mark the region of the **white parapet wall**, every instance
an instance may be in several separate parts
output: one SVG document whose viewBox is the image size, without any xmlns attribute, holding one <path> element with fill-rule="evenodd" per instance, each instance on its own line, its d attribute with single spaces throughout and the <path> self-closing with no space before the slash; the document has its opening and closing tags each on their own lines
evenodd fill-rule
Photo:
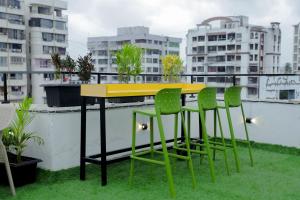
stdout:
<svg viewBox="0 0 300 200">
<path fill-rule="evenodd" d="M 41 146 L 31 143 L 26 150 L 25 155 L 39 158 L 43 160 L 38 167 L 54 171 L 74 167 L 79 165 L 80 149 L 80 108 L 50 108 L 43 106 L 36 106 L 32 112 L 35 116 L 34 120 L 29 128 L 44 139 L 45 144 Z M 257 123 L 248 125 L 251 140 L 258 142 L 281 145 L 300 148 L 300 105 L 281 103 L 257 102 L 245 102 L 244 105 L 246 116 L 255 118 Z M 137 108 L 137 105 L 128 105 L 121 107 L 111 106 L 106 110 L 107 128 L 107 151 L 115 150 L 122 148 L 131 147 L 131 134 L 132 110 Z M 100 153 L 100 132 L 99 111 L 96 106 L 92 106 L 88 111 L 87 116 L 87 155 Z M 245 138 L 244 135 L 241 115 L 236 108 L 232 113 L 237 138 L 241 139 Z M 165 130 L 167 139 L 173 139 L 173 118 L 168 117 L 164 119 Z M 149 142 L 149 135 L 148 131 L 139 131 L 137 138 L 137 144 L 145 144 Z M 192 136 L 197 138 L 198 132 L 198 119 L 195 113 L 192 117 Z M 224 111 L 221 111 L 221 116 L 224 128 L 225 136 L 229 136 L 228 132 L 227 119 Z M 207 119 L 208 129 L 212 130 L 212 115 L 208 114 Z M 147 123 L 150 121 L 145 117 L 138 117 L 138 122 L 143 123 Z M 158 141 L 159 137 L 155 122 L 155 140 Z M 138 108 L 145 108 L 151 106 L 141 104 Z M 195 104 L 195 102 L 189 102 L 189 104 Z"/>
</svg>

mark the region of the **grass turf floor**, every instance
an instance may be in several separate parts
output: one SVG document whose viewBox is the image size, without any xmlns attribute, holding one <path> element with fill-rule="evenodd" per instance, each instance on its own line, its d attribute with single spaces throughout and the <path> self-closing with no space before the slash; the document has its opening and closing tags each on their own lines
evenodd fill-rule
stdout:
<svg viewBox="0 0 300 200">
<path fill-rule="evenodd" d="M 300 200 L 300 156 L 287 153 L 279 153 L 257 148 L 253 149 L 255 161 L 255 166 L 251 168 L 247 149 L 243 147 L 239 147 L 241 163 L 241 173 L 236 172 L 232 153 L 230 151 L 230 167 L 231 175 L 228 176 L 225 169 L 223 156 L 222 152 L 217 153 L 217 158 L 215 162 L 216 178 L 216 182 L 212 183 L 210 177 L 207 159 L 200 166 L 199 155 L 193 155 L 194 169 L 196 177 L 197 185 L 193 190 L 191 179 L 186 162 L 177 160 L 172 160 L 173 174 L 177 199 L 236 200 Z M 87 166 L 87 177 L 86 181 L 79 181 L 79 167 L 57 172 L 51 172 L 39 170 L 37 182 L 17 189 L 17 197 L 11 197 L 9 187 L 0 186 L 0 200 L 13 199 L 19 200 L 23 199 L 30 200 L 58 200 L 62 199 L 71 200 L 90 200 L 139 199 L 137 200 L 148 199 L 154 200 L 161 199 L 170 199 L 167 181 L 164 168 L 163 167 L 142 162 L 136 160 L 134 181 L 132 187 L 129 186 L 128 181 L 130 162 L 128 160 L 112 164 L 108 167 L 109 183 L 106 187 L 101 187 L 99 183 L 99 178 L 100 174 L 98 166 L 92 165 Z"/>
</svg>

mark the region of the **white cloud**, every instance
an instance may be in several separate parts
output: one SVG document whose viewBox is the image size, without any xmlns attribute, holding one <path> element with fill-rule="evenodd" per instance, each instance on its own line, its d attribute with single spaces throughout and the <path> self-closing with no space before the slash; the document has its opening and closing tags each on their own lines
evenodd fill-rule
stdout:
<svg viewBox="0 0 300 200">
<path fill-rule="evenodd" d="M 112 35 L 116 33 L 117 27 L 142 25 L 150 27 L 150 33 L 180 37 L 184 40 L 188 29 L 193 28 L 198 23 L 209 17 L 233 15 L 244 15 L 249 16 L 249 23 L 267 26 L 273 21 L 281 22 L 282 32 L 282 63 L 292 60 L 292 49 L 293 29 L 292 25 L 300 22 L 300 12 L 299 14 L 300 1 L 296 0 L 253 0 L 249 1 L 239 0 L 88 0 L 68 0 L 69 8 L 67 12 L 69 16 L 69 52 L 73 57 L 86 52 L 86 41 L 88 36 L 97 36 Z M 183 42 L 182 50 L 184 50 L 185 42 Z"/>
</svg>

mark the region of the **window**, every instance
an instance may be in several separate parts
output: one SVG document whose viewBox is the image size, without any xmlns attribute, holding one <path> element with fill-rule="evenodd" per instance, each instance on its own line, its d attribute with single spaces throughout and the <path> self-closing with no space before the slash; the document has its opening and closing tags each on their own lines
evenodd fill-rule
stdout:
<svg viewBox="0 0 300 200">
<path fill-rule="evenodd" d="M 207 80 L 207 82 L 216 82 L 216 77 L 208 77 Z"/>
<path fill-rule="evenodd" d="M 254 73 L 258 72 L 258 67 L 256 66 L 249 66 L 248 72 L 249 71 L 250 73 Z"/>
<path fill-rule="evenodd" d="M 44 41 L 50 42 L 53 41 L 53 34 L 51 33 L 42 33 L 43 42 Z"/>
<path fill-rule="evenodd" d="M 217 72 L 225 72 L 225 66 L 220 66 L 217 68 Z"/>
<path fill-rule="evenodd" d="M 157 67 L 153 67 L 153 72 L 157 72 L 155 73 L 159 72 L 159 68 Z"/>
<path fill-rule="evenodd" d="M 217 72 L 217 67 L 215 66 L 208 66 L 208 72 Z"/>
<path fill-rule="evenodd" d="M 236 56 L 236 61 L 240 61 L 241 60 L 241 56 L 239 55 Z"/>
<path fill-rule="evenodd" d="M 148 63 L 152 63 L 152 58 L 146 58 L 146 62 Z"/>
<path fill-rule="evenodd" d="M 169 42 L 169 47 L 172 47 L 179 48 L 179 43 L 177 42 Z"/>
<path fill-rule="evenodd" d="M 157 58 L 153 58 L 153 63 L 158 63 L 158 59 Z"/>
<path fill-rule="evenodd" d="M 3 67 L 8 67 L 7 64 L 7 57 L 0 57 L 0 66 Z"/>
<path fill-rule="evenodd" d="M 227 55 L 227 61 L 234 61 L 235 60 L 235 56 L 233 55 Z"/>
<path fill-rule="evenodd" d="M 197 41 L 197 37 L 192 37 L 192 41 L 195 42 Z"/>
<path fill-rule="evenodd" d="M 59 42 L 65 42 L 66 41 L 65 38 L 66 38 L 64 34 L 55 34 L 54 36 L 56 41 Z"/>
<path fill-rule="evenodd" d="M 205 36 L 198 36 L 198 42 L 202 42 L 205 41 Z"/>
<path fill-rule="evenodd" d="M 250 50 L 251 50 L 255 49 L 252 47 L 255 45 L 251 44 L 248 46 L 250 46 Z"/>
<path fill-rule="evenodd" d="M 197 77 L 197 82 L 204 82 L 204 77 Z"/>
<path fill-rule="evenodd" d="M 20 65 L 24 63 L 25 62 L 25 58 L 23 57 L 19 57 L 13 56 L 9 59 L 11 59 L 11 64 Z"/>
<path fill-rule="evenodd" d="M 146 43 L 147 40 L 145 39 L 137 39 L 136 38 L 135 43 Z"/>
<path fill-rule="evenodd" d="M 258 44 L 256 42 L 255 46 L 255 50 L 258 50 Z"/>
<path fill-rule="evenodd" d="M 197 68 L 196 67 L 192 67 L 192 72 L 196 72 Z"/>
<path fill-rule="evenodd" d="M 152 40 L 148 40 L 148 44 L 152 44 Z"/>
<path fill-rule="evenodd" d="M 197 60 L 199 62 L 204 62 L 204 57 L 198 57 Z"/>
<path fill-rule="evenodd" d="M 282 100 L 286 100 L 295 99 L 295 90 L 280 90 L 279 93 L 279 99 Z"/>
<path fill-rule="evenodd" d="M 172 55 L 179 55 L 179 52 L 177 51 L 169 51 L 169 54 Z"/>
<path fill-rule="evenodd" d="M 217 41 L 218 38 L 217 35 L 209 35 L 208 37 L 208 41 Z"/>
<path fill-rule="evenodd" d="M 61 21 L 55 21 L 55 28 L 59 30 L 65 30 L 66 28 L 66 23 Z"/>
<path fill-rule="evenodd" d="M 39 6 L 38 8 L 38 12 L 39 14 L 43 14 L 50 15 L 51 14 L 50 9 L 50 7 L 43 7 Z"/>
<path fill-rule="evenodd" d="M 37 59 L 36 61 L 36 65 L 41 68 L 50 68 L 51 66 L 51 62 L 52 64 L 51 60 L 47 59 Z"/>
<path fill-rule="evenodd" d="M 236 50 L 241 50 L 241 45 L 237 45 L 236 48 Z"/>
<path fill-rule="evenodd" d="M 204 72 L 204 67 L 202 66 L 198 66 L 197 68 L 198 72 Z"/>
<path fill-rule="evenodd" d="M 227 45 L 227 50 L 230 51 L 235 50 L 235 45 Z"/>
<path fill-rule="evenodd" d="M 218 46 L 218 51 L 226 51 L 226 46 L 224 45 L 222 46 Z"/>
<path fill-rule="evenodd" d="M 247 91 L 249 96 L 257 95 L 258 93 L 257 88 L 253 88 L 249 87 Z"/>
<path fill-rule="evenodd" d="M 207 47 L 208 53 L 212 52 L 216 52 L 217 50 L 217 46 L 209 46 Z"/>
<path fill-rule="evenodd" d="M 197 62 L 197 57 L 193 56 L 192 58 L 192 62 Z"/>
<path fill-rule="evenodd" d="M 258 78 L 256 77 L 248 77 L 248 84 L 257 84 L 258 82 Z"/>
<path fill-rule="evenodd" d="M 108 64 L 108 59 L 98 59 L 98 64 Z"/>
<path fill-rule="evenodd" d="M 47 28 L 53 28 L 53 21 L 52 20 L 44 19 L 40 19 L 40 27 Z"/>
<path fill-rule="evenodd" d="M 218 35 L 218 41 L 222 41 L 226 40 L 226 34 L 222 34 L 224 35 Z"/>
</svg>

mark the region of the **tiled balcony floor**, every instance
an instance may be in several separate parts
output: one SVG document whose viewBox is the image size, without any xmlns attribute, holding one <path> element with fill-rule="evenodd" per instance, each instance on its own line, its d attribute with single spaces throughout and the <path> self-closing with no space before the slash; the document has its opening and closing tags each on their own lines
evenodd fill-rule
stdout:
<svg viewBox="0 0 300 200">
<path fill-rule="evenodd" d="M 231 175 L 227 176 L 224 166 L 223 155 L 218 152 L 215 164 L 217 183 L 211 183 L 206 159 L 200 166 L 198 156 L 194 154 L 194 168 L 197 180 L 197 184 L 196 189 L 192 190 L 191 182 L 186 163 L 182 161 L 173 161 L 173 173 L 177 195 L 176 199 L 184 199 L 235 200 L 270 200 L 290 199 L 293 200 L 300 199 L 299 184 L 300 186 L 300 156 L 289 153 L 279 153 L 271 151 L 254 148 L 254 157 L 256 162 L 254 167 L 250 167 L 248 158 L 247 149 L 243 147 L 239 147 L 242 167 L 241 173 L 236 173 L 232 153 L 230 153 Z M 0 199 L 50 200 L 54 199 L 87 200 L 137 199 L 169 199 L 168 185 L 166 179 L 164 168 L 146 163 L 136 161 L 136 170 L 133 187 L 128 186 L 129 164 L 129 160 L 113 164 L 109 166 L 109 185 L 105 187 L 99 186 L 99 170 L 97 166 L 91 165 L 87 167 L 87 180 L 83 182 L 79 180 L 79 168 L 72 169 L 56 172 L 39 171 L 38 181 L 34 184 L 17 189 L 17 198 L 11 198 L 8 187 L 0 186 Z"/>
</svg>

